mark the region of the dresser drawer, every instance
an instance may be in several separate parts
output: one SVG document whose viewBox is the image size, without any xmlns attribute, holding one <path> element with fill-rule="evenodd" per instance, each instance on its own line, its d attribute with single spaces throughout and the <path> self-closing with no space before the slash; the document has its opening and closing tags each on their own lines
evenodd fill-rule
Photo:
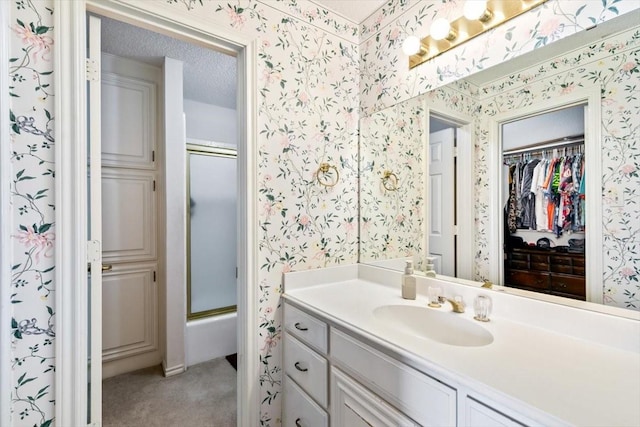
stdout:
<svg viewBox="0 0 640 427">
<path fill-rule="evenodd" d="M 283 419 L 283 427 L 328 427 L 328 414 L 308 396 L 303 391 L 295 382 L 285 375 L 284 382 L 284 396 Z"/>
<path fill-rule="evenodd" d="M 294 307 L 289 304 L 285 304 L 284 309 L 284 324 L 285 330 L 307 344 L 315 348 L 325 355 L 327 352 L 327 324 Z"/>
<path fill-rule="evenodd" d="M 333 328 L 330 333 L 331 356 L 335 364 L 358 379 L 361 383 L 402 412 L 423 426 L 451 426 L 456 425 L 456 390 L 424 374 L 397 361 Z"/>
<path fill-rule="evenodd" d="M 555 274 L 551 276 L 551 287 L 552 291 L 557 292 L 575 295 L 579 297 L 586 297 L 586 292 L 585 279 L 583 278 L 564 275 Z"/>
<path fill-rule="evenodd" d="M 508 286 L 525 287 L 543 290 L 549 290 L 549 274 L 540 272 L 528 271 L 516 271 L 512 270 L 505 273 L 505 282 Z"/>
<path fill-rule="evenodd" d="M 285 334 L 284 351 L 284 369 L 286 374 L 292 379 L 323 408 L 327 408 L 328 371 L 327 360 L 289 334 Z"/>
</svg>

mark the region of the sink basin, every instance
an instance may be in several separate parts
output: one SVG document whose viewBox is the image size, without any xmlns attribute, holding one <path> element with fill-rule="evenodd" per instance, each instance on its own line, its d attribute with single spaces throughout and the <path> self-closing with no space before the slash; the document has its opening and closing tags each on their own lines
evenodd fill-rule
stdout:
<svg viewBox="0 0 640 427">
<path fill-rule="evenodd" d="M 487 345 L 493 342 L 493 335 L 483 327 L 471 320 L 459 316 L 445 309 L 435 309 L 424 307 L 404 305 L 388 305 L 375 308 L 374 315 L 378 319 L 403 331 L 418 337 L 430 339 L 448 345 L 473 347 Z"/>
</svg>

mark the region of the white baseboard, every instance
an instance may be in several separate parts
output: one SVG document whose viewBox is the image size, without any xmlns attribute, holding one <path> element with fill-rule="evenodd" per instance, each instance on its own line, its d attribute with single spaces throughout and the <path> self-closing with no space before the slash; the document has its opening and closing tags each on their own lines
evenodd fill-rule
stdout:
<svg viewBox="0 0 640 427">
<path fill-rule="evenodd" d="M 118 375 L 158 365 L 161 363 L 160 351 L 153 351 L 151 352 L 145 353 L 120 359 L 107 362 L 104 362 L 102 367 L 103 373 L 102 378 L 105 379 Z"/>
<path fill-rule="evenodd" d="M 183 373 L 186 371 L 186 367 L 184 364 L 180 364 L 172 367 L 167 368 L 165 361 L 163 361 L 162 366 L 163 372 L 165 377 L 169 377 Z"/>
</svg>

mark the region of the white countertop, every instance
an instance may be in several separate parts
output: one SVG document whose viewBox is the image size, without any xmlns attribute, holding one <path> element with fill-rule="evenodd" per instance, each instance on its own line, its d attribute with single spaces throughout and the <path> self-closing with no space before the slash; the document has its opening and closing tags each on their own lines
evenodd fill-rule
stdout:
<svg viewBox="0 0 640 427">
<path fill-rule="evenodd" d="M 545 424 L 571 424 L 583 426 L 640 426 L 640 353 L 556 332 L 500 316 L 500 310 L 491 316 L 491 322 L 480 324 L 493 335 L 494 341 L 489 345 L 478 347 L 463 347 L 444 344 L 408 333 L 375 317 L 373 312 L 376 307 L 387 305 L 413 305 L 425 307 L 427 303 L 426 295 L 420 293 L 415 301 L 403 300 L 400 295 L 400 280 L 395 287 L 356 277 L 350 272 L 346 280 L 340 280 L 340 274 L 335 274 L 330 283 L 301 286 L 306 273 L 295 273 L 295 285 L 285 287 L 285 299 L 322 317 L 329 322 L 348 330 L 402 357 L 402 361 L 420 370 L 428 370 L 466 385 L 472 390 L 508 405 L 521 404 L 531 418 Z M 448 302 L 437 310 L 447 310 L 452 315 L 473 319 L 472 300 L 465 294 L 466 312 L 462 314 L 453 313 Z M 625 323 L 624 330 L 637 335 L 625 338 L 640 340 L 634 323 L 630 329 Z M 318 283 L 323 270 L 316 270 L 310 283 Z M 551 416 L 535 413 L 537 409 Z M 506 303 L 503 296 L 499 303 Z"/>
</svg>

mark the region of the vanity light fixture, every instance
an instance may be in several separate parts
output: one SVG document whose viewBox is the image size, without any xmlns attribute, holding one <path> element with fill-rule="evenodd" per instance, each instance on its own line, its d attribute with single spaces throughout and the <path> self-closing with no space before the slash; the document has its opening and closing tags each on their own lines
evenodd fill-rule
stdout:
<svg viewBox="0 0 640 427">
<path fill-rule="evenodd" d="M 504 23 L 519 15 L 532 9 L 546 2 L 548 0 L 467 0 L 463 9 L 463 16 L 450 22 L 445 17 L 434 20 L 430 29 L 430 35 L 417 42 L 414 40 L 407 42 L 412 36 L 407 38 L 403 44 L 403 52 L 409 56 L 409 68 L 411 69 L 479 35 Z M 405 49 L 405 44 L 409 44 L 412 49 Z"/>
</svg>

